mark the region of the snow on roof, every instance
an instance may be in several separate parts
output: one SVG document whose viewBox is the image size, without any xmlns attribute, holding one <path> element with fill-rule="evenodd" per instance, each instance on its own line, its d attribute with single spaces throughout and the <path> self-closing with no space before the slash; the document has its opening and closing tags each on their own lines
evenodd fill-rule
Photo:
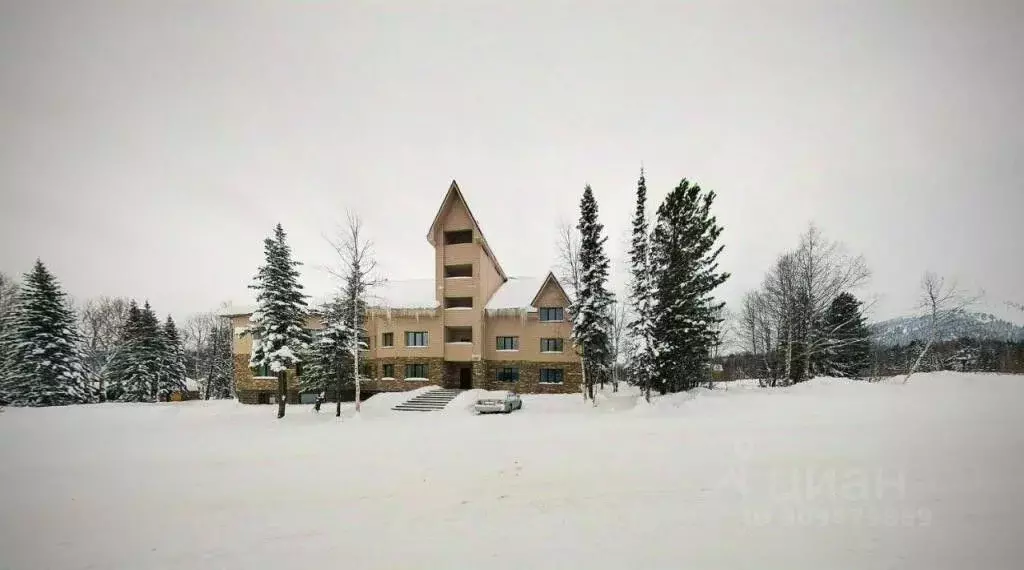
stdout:
<svg viewBox="0 0 1024 570">
<path fill-rule="evenodd" d="M 372 307 L 403 308 L 427 308 L 432 309 L 438 306 L 435 289 L 435 283 L 433 278 L 424 279 L 390 280 L 370 290 L 367 295 L 367 304 Z"/>
<path fill-rule="evenodd" d="M 367 294 L 367 304 L 372 307 L 427 309 L 435 309 L 438 305 L 434 290 L 434 279 L 428 279 L 390 280 L 371 289 Z M 220 316 L 226 317 L 251 315 L 258 306 L 254 303 L 247 304 L 232 304 L 219 311 Z M 324 306 L 331 302 L 334 297 L 328 296 L 306 298 L 309 309 L 314 310 Z"/>
<path fill-rule="evenodd" d="M 185 385 L 186 391 L 192 391 L 197 392 L 201 389 L 199 383 L 196 379 L 185 377 Z"/>
<path fill-rule="evenodd" d="M 492 296 L 485 308 L 489 310 L 500 309 L 531 309 L 531 302 L 537 294 L 544 282 L 544 278 L 526 277 L 510 277 Z"/>
</svg>

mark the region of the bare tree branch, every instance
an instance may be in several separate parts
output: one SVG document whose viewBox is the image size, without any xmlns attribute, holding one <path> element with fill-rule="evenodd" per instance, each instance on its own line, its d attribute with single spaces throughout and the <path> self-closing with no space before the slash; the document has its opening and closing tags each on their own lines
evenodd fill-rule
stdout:
<svg viewBox="0 0 1024 570">
<path fill-rule="evenodd" d="M 581 284 L 581 273 L 580 252 L 581 242 L 579 232 L 575 225 L 563 220 L 559 223 L 556 244 L 557 259 L 556 268 L 559 274 L 559 281 L 568 286 L 573 300 L 577 299 Z"/>
<path fill-rule="evenodd" d="M 929 319 L 929 337 L 924 347 L 904 378 L 902 383 L 906 383 L 917 370 L 925 356 L 937 339 L 939 328 L 949 322 L 977 300 L 976 297 L 968 297 L 958 287 L 955 281 L 947 283 L 944 277 L 929 271 L 924 274 L 921 283 L 921 295 L 919 300 L 918 307 Z"/>
</svg>

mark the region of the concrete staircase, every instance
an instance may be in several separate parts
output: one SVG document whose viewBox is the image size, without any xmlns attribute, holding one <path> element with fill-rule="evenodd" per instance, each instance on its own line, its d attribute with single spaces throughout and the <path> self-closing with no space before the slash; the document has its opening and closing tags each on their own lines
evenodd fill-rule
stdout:
<svg viewBox="0 0 1024 570">
<path fill-rule="evenodd" d="M 402 411 L 411 411 L 428 412 L 442 409 L 463 390 L 454 389 L 435 389 L 417 396 L 407 401 L 392 408 L 393 410 Z"/>
</svg>

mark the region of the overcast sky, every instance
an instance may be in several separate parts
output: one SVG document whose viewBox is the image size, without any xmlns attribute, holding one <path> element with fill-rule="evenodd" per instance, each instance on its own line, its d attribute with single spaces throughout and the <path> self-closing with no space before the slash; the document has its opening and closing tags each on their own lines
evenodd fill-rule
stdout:
<svg viewBox="0 0 1024 570">
<path fill-rule="evenodd" d="M 324 239 L 351 209 L 363 216 L 385 275 L 395 279 L 432 276 L 433 256 L 424 235 L 452 178 L 457 180 L 499 259 L 510 275 L 541 275 L 553 264 L 558 220 L 575 219 L 584 183 L 593 185 L 616 268 L 622 271 L 637 176 L 643 162 L 653 208 L 683 176 L 719 193 L 714 209 L 725 228 L 723 266 L 734 275 L 719 291 L 730 304 L 758 283 L 778 253 L 792 247 L 810 221 L 867 259 L 874 277 L 861 296 L 880 296 L 875 317 L 888 317 L 911 309 L 921 273 L 930 268 L 1001 298 L 1024 298 L 1024 3 L 964 1 L 650 2 L 482 2 L 18 1 L 0 0 L 0 271 L 20 275 L 41 257 L 77 299 L 104 294 L 149 298 L 158 312 L 182 315 L 251 297 L 246 288 L 262 258 L 262 241 L 279 221 L 285 226 L 311 292 L 323 292 L 331 283 L 317 267 L 333 260 Z"/>
</svg>

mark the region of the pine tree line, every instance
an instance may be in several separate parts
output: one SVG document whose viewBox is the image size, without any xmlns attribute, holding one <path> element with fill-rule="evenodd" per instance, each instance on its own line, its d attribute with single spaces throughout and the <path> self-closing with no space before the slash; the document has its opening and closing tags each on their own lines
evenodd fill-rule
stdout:
<svg viewBox="0 0 1024 570">
<path fill-rule="evenodd" d="M 38 260 L 32 270 L 23 276 L 22 283 L 16 288 L 7 277 L 0 278 L 0 403 L 23 406 L 44 406 L 94 402 L 106 400 L 137 401 L 168 400 L 173 392 L 186 389 L 185 354 L 176 324 L 169 315 L 162 325 L 147 302 L 141 310 L 134 301 L 103 298 L 86 303 L 78 315 L 59 283 L 42 262 Z"/>
<path fill-rule="evenodd" d="M 712 292 L 730 276 L 719 269 L 718 258 L 724 248 L 719 243 L 722 230 L 711 210 L 716 195 L 684 179 L 665 198 L 657 210 L 654 228 L 650 228 L 647 216 L 647 192 L 645 176 L 642 170 L 636 189 L 636 206 L 632 220 L 633 231 L 629 252 L 631 266 L 628 296 L 632 314 L 628 326 L 628 368 L 630 382 L 641 388 L 649 401 L 652 389 L 664 393 L 690 389 L 710 379 L 712 351 L 720 342 L 723 303 L 716 300 Z M 604 250 L 606 240 L 592 189 L 588 184 L 581 200 L 578 227 L 580 239 L 579 262 L 580 288 L 571 306 L 573 317 L 573 338 L 581 358 L 585 397 L 593 398 L 593 384 L 602 381 L 617 363 L 611 362 L 609 340 L 617 335 L 613 330 L 614 297 L 607 287 L 609 263 Z"/>
</svg>

